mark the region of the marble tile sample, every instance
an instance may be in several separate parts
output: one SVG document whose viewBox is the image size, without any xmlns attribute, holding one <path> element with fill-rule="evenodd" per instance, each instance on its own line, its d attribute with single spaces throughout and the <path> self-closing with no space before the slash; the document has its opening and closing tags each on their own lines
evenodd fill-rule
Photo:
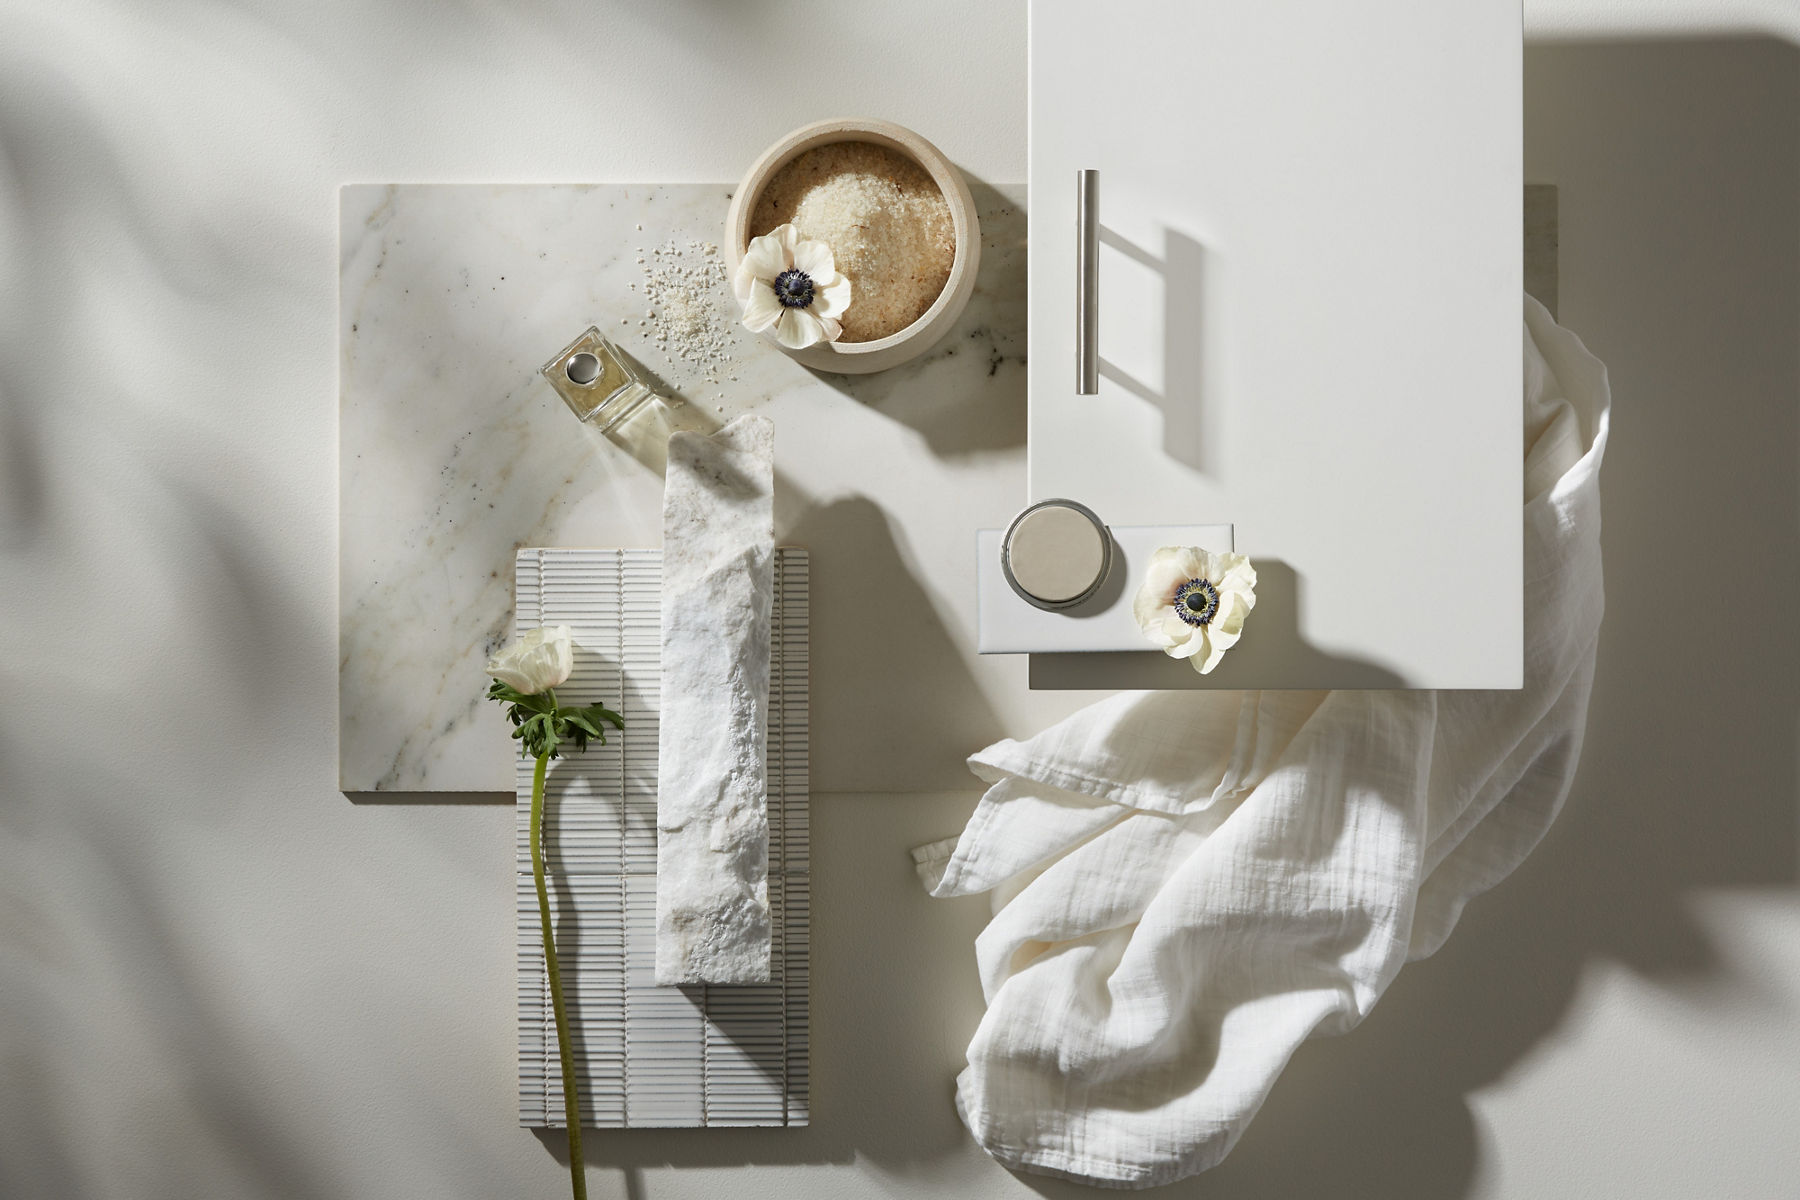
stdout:
<svg viewBox="0 0 1800 1200">
<path fill-rule="evenodd" d="M 655 979 L 658 985 L 760 983 L 769 980 L 771 927 L 767 881 L 769 841 L 765 778 L 774 546 L 773 493 L 774 425 L 760 414 L 741 416 L 711 436 L 682 431 L 669 438 L 665 481 L 663 567 L 661 606 L 662 668 L 657 816 L 658 840 Z"/>
<path fill-rule="evenodd" d="M 1026 691 L 1023 662 L 975 656 L 973 530 L 1007 522 L 1024 499 L 1024 187 L 972 182 L 984 231 L 981 269 L 972 301 L 948 336 L 916 362 L 860 378 L 815 374 L 738 328 L 723 278 L 669 310 L 645 303 L 646 292 L 673 277 L 704 275 L 705 243 L 718 241 L 729 202 L 729 185 L 349 185 L 340 191 L 340 785 L 347 791 L 509 793 L 513 745 L 495 707 L 481 700 L 485 655 L 510 636 L 512 556 L 520 545 L 657 547 L 661 544 L 662 440 L 675 428 L 709 430 L 746 411 L 767 412 L 783 432 L 777 452 L 776 541 L 810 547 L 817 563 L 813 671 L 829 703 L 814 715 L 813 776 L 822 790 L 942 790 L 969 786 L 965 756 L 1000 736 L 1028 734 L 1079 706 L 1087 696 Z M 664 399 L 608 437 L 576 422 L 537 368 L 590 323 L 606 330 Z M 699 312 L 712 357 L 679 351 Z"/>
</svg>

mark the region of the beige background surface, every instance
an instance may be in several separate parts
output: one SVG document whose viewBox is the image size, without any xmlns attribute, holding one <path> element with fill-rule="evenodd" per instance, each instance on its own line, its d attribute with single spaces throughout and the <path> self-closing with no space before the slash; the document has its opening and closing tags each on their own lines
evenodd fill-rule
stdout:
<svg viewBox="0 0 1800 1200">
<path fill-rule="evenodd" d="M 17 0 L 0 13 L 0 664 L 9 697 L 0 714 L 0 1190 L 7 1197 L 559 1196 L 567 1183 L 548 1148 L 513 1122 L 510 806 L 350 803 L 335 789 L 335 195 L 344 180 L 707 179 L 729 175 L 774 134 L 828 111 L 875 111 L 926 132 L 980 180 L 1017 181 L 1024 173 L 1022 5 L 919 2 L 882 8 L 718 3 L 156 4 Z M 1617 399 L 1606 485 L 1609 610 L 1588 755 L 1568 813 L 1520 875 L 1472 910 L 1442 956 L 1408 971 L 1362 1030 L 1303 1051 L 1228 1164 L 1165 1195 L 1374 1197 L 1789 1196 L 1800 1169 L 1795 1099 L 1800 1073 L 1800 902 L 1795 883 L 1800 664 L 1793 616 L 1800 517 L 1800 63 L 1790 5 L 1532 4 L 1531 27 L 1575 42 L 1533 45 L 1526 62 L 1528 176 L 1561 185 L 1561 313 L 1612 366 Z M 933 904 L 915 891 L 904 849 L 957 828 L 972 792 L 816 798 L 815 1126 L 788 1134 L 637 1134 L 590 1141 L 595 1197 L 1068 1196 L 1080 1189 L 1007 1176 L 971 1147 L 949 1107 L 949 1080 L 980 1009 L 969 947 L 980 905 Z M 940 652 L 916 668 L 877 642 L 870 682 L 956 702 L 934 739 L 1016 733 Z"/>
</svg>

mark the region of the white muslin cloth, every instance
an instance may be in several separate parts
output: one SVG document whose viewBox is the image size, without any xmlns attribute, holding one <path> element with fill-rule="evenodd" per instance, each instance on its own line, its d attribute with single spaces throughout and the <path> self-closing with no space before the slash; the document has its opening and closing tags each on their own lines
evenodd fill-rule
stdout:
<svg viewBox="0 0 1800 1200">
<path fill-rule="evenodd" d="M 936 897 L 993 891 L 996 913 L 975 944 L 987 1006 L 958 1081 L 957 1106 L 982 1147 L 1010 1167 L 1127 1188 L 1163 1184 L 1216 1165 L 1246 1128 L 1297 1045 L 1311 1035 L 1343 1033 L 1365 1017 L 1405 962 L 1432 954 L 1448 936 L 1465 902 L 1510 874 L 1544 834 L 1567 793 L 1581 746 L 1603 605 L 1598 474 L 1607 436 L 1609 391 L 1605 368 L 1535 300 L 1525 299 L 1524 685 L 1521 691 L 1158 692 L 1121 694 L 1083 710 L 1026 742 L 1005 740 L 971 757 L 972 770 L 991 785 L 961 837 L 914 851 L 921 875 Z"/>
</svg>

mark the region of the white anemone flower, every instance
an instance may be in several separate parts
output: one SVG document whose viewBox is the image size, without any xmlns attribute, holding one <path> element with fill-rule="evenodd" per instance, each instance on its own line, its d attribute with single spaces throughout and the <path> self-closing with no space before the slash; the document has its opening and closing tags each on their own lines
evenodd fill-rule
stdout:
<svg viewBox="0 0 1800 1200">
<path fill-rule="evenodd" d="M 554 688 L 567 680 L 573 669 L 572 630 L 568 625 L 537 628 L 525 633 L 519 642 L 500 650 L 488 660 L 486 674 L 524 695 L 536 695 Z"/>
<path fill-rule="evenodd" d="M 1134 598 L 1134 614 L 1146 636 L 1172 658 L 1187 659 L 1199 674 L 1210 674 L 1228 649 L 1239 640 L 1245 620 L 1255 604 L 1256 571 L 1247 557 L 1236 553 L 1210 551 L 1196 547 L 1161 547 L 1153 553 L 1142 585 Z"/>
<path fill-rule="evenodd" d="M 781 346 L 799 350 L 822 341 L 835 342 L 842 333 L 840 318 L 851 302 L 851 282 L 836 270 L 833 254 L 826 242 L 802 239 L 793 224 L 784 224 L 750 241 L 733 279 L 733 290 L 742 308 L 742 324 L 754 333 L 772 329 Z"/>
</svg>

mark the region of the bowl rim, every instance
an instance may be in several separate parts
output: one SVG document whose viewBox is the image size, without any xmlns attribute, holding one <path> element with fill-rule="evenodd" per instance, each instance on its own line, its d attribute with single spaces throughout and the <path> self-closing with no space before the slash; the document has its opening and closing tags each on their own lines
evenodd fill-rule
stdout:
<svg viewBox="0 0 1800 1200">
<path fill-rule="evenodd" d="M 918 133 L 892 122 L 873 118 L 831 118 L 800 126 L 769 146 L 744 175 L 732 199 L 727 249 L 728 269 L 734 277 L 749 237 L 749 222 L 756 202 L 773 175 L 802 153 L 825 145 L 857 141 L 870 142 L 903 153 L 931 175 L 950 208 L 956 235 L 956 249 L 948 276 L 933 303 L 907 326 L 883 338 L 860 342 L 820 342 L 805 351 L 827 349 L 830 354 L 848 356 L 873 354 L 900 346 L 927 330 L 954 300 L 960 280 L 968 273 L 977 245 L 972 227 L 975 213 L 973 198 L 962 175 L 938 148 Z"/>
</svg>

